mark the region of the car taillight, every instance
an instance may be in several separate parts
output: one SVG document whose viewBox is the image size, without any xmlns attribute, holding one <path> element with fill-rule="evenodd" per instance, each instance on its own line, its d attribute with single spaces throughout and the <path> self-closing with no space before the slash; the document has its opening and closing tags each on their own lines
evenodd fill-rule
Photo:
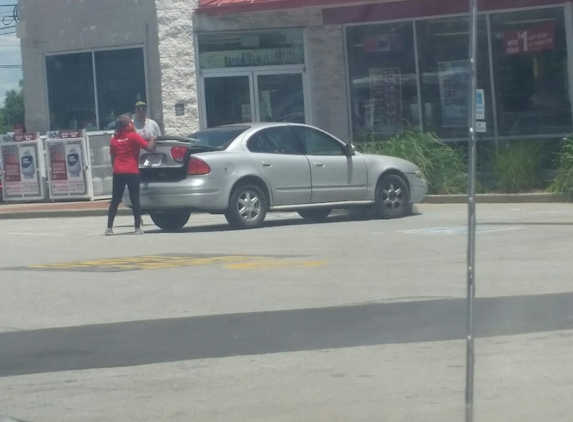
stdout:
<svg viewBox="0 0 573 422">
<path fill-rule="evenodd" d="M 171 148 L 171 155 L 173 159 L 177 162 L 181 162 L 184 160 L 186 152 L 187 152 L 188 148 L 180 146 L 176 146 Z"/>
<path fill-rule="evenodd" d="M 208 164 L 201 160 L 197 158 L 196 158 L 191 157 L 189 161 L 187 169 L 187 174 L 190 175 L 205 175 L 210 173 L 211 169 Z"/>
</svg>

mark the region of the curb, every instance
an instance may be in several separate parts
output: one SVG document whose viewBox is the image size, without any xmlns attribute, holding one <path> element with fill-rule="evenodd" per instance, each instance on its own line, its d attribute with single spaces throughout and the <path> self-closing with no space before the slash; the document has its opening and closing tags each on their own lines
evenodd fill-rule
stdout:
<svg viewBox="0 0 573 422">
<path fill-rule="evenodd" d="M 106 208 L 90 209 L 64 209 L 29 211 L 10 211 L 4 212 L 0 211 L 0 220 L 7 219 L 59 218 L 92 217 L 103 217 L 107 216 L 107 206 Z M 531 193 L 527 194 L 476 194 L 476 204 L 528 203 L 564 203 L 569 202 L 567 195 L 546 193 Z M 432 204 L 468 204 L 468 195 L 458 195 L 429 195 L 425 197 L 423 201 L 415 205 Z M 117 215 L 128 216 L 132 215 L 131 209 L 127 208 L 119 208 Z"/>
<path fill-rule="evenodd" d="M 85 210 L 82 209 L 78 210 L 52 210 L 30 211 L 6 212 L 0 212 L 0 220 L 5 219 L 23 219 L 46 218 L 62 218 L 66 217 L 70 218 L 83 217 L 103 217 L 107 216 L 108 209 L 103 209 Z M 123 209 L 119 208 L 117 214 L 118 216 L 125 215 L 132 215 L 131 209 Z"/>
<path fill-rule="evenodd" d="M 567 196 L 562 194 L 544 193 L 528 193 L 524 194 L 476 194 L 476 203 L 500 204 L 507 203 L 562 203 L 569 202 Z M 460 194 L 462 195 L 429 195 L 425 197 L 421 204 L 457 204 L 468 203 L 468 195 Z"/>
</svg>

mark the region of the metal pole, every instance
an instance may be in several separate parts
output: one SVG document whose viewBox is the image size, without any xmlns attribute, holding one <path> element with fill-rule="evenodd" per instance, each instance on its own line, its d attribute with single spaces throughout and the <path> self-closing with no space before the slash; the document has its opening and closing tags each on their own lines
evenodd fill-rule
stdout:
<svg viewBox="0 0 573 422">
<path fill-rule="evenodd" d="M 473 422 L 474 363 L 474 309 L 475 287 L 475 237 L 476 231 L 475 198 L 476 160 L 476 101 L 477 79 L 477 25 L 478 21 L 477 6 L 477 0 L 470 0 L 470 44 L 469 48 L 471 73 L 469 119 L 469 144 L 468 159 L 469 163 L 468 176 L 468 235 L 467 258 L 467 331 L 466 354 L 466 380 L 465 403 L 465 422 Z"/>
</svg>

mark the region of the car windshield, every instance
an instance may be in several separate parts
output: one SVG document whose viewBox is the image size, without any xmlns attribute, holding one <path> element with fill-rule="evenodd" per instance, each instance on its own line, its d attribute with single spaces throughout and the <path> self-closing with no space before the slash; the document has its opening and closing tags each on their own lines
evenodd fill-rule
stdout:
<svg viewBox="0 0 573 422">
<path fill-rule="evenodd" d="M 197 141 L 201 145 L 202 145 L 226 149 L 231 143 L 238 136 L 247 130 L 250 126 L 234 126 L 230 127 L 223 127 L 208 129 L 196 132 L 190 135 L 189 137 Z"/>
</svg>

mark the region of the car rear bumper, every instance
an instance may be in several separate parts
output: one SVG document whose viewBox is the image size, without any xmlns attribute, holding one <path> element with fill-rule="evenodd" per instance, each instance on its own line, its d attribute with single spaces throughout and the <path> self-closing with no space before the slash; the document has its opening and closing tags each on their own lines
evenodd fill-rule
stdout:
<svg viewBox="0 0 573 422">
<path fill-rule="evenodd" d="M 207 177 L 193 177 L 177 182 L 142 182 L 140 188 L 140 201 L 142 209 L 146 211 L 155 210 L 182 209 L 213 211 L 220 211 L 225 210 L 228 206 L 229 193 L 227 188 L 228 182 L 224 183 L 222 179 L 211 179 Z M 123 196 L 123 202 L 128 206 L 132 206 L 127 189 Z"/>
<path fill-rule="evenodd" d="M 417 203 L 422 201 L 427 193 L 428 189 L 427 181 L 418 177 L 414 174 L 407 174 L 408 179 L 410 187 L 410 201 L 412 204 Z"/>
</svg>

